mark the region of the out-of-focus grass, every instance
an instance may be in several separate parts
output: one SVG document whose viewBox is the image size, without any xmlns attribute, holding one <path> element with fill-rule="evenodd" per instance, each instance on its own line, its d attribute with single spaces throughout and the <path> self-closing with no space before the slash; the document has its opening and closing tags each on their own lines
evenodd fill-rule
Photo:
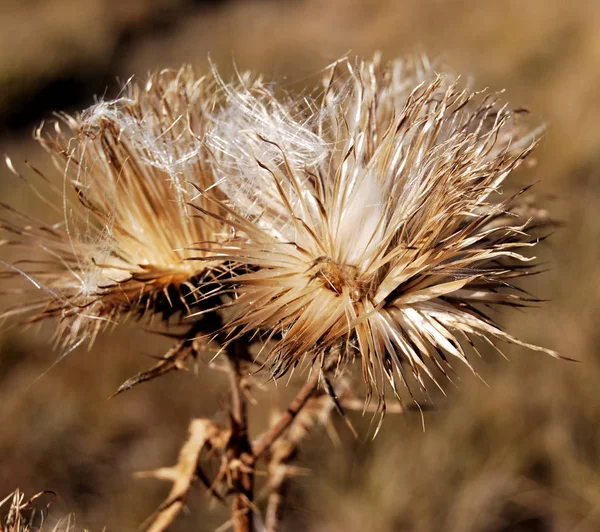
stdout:
<svg viewBox="0 0 600 532">
<path fill-rule="evenodd" d="M 523 181 L 541 179 L 534 189 L 557 218 L 566 222 L 540 251 L 551 270 L 528 281 L 527 288 L 548 301 L 541 309 L 500 316 L 511 331 L 582 361 L 570 364 L 516 349 L 509 349 L 510 362 L 491 357 L 477 364 L 489 387 L 465 374 L 456 390 L 448 385 L 448 398 L 436 397 L 436 411 L 425 414 L 425 432 L 419 414 L 387 419 L 381 434 L 374 442 L 354 442 L 340 423 L 343 445 L 337 449 L 323 433 L 308 444 L 300 461 L 314 473 L 298 480 L 292 494 L 287 530 L 550 531 L 600 531 L 600 362 L 598 355 L 600 308 L 600 115 L 600 4 L 591 2 L 470 0 L 403 2 L 391 0 L 301 0 L 228 2 L 219 7 L 190 11 L 169 29 L 139 37 L 121 51 L 110 29 L 102 34 L 94 21 L 125 17 L 112 3 L 97 2 L 97 14 L 88 18 L 76 14 L 84 3 L 69 3 L 71 11 L 36 2 L 1 8 L 10 15 L 26 8 L 40 29 L 31 41 L 8 40 L 23 49 L 0 57 L 0 72 L 18 71 L 19 56 L 37 65 L 52 61 L 49 42 L 77 43 L 75 34 L 99 41 L 98 66 L 108 78 L 191 62 L 200 70 L 207 67 L 207 52 L 222 71 L 231 71 L 232 55 L 240 68 L 253 68 L 280 79 L 291 89 L 317 84 L 319 69 L 345 52 L 370 55 L 378 48 L 387 56 L 420 51 L 443 56 L 455 70 L 473 74 L 477 87 L 507 88 L 506 97 L 516 106 L 525 105 L 549 124 L 548 134 L 537 152 L 538 166 L 521 175 Z M 161 354 L 155 337 L 129 328 L 101 338 L 91 352 L 75 352 L 31 388 L 27 388 L 57 356 L 46 344 L 50 326 L 35 337 L 12 330 L 0 340 L 0 491 L 8 494 L 18 486 L 28 493 L 50 488 L 60 494 L 56 511 L 75 511 L 81 524 L 91 529 L 132 530 L 166 494 L 166 486 L 132 478 L 130 472 L 173 463 L 190 415 L 219 415 L 224 422 L 225 391 L 200 361 L 200 375 L 175 374 L 109 401 L 105 400 L 127 376 L 151 363 L 143 354 Z M 208 498 L 200 491 L 189 503 L 191 511 L 173 530 L 211 530 L 226 519 L 226 508 L 209 512 Z M 38 148 L 21 132 L 2 138 L 0 149 L 19 161 Z M 0 192 L 21 205 L 27 202 L 15 180 L 3 170 Z M 72 45 L 68 52 L 86 62 L 86 47 Z M 355 421 L 366 434 L 369 419 Z M 102 62 L 110 52 L 119 60 Z"/>
</svg>

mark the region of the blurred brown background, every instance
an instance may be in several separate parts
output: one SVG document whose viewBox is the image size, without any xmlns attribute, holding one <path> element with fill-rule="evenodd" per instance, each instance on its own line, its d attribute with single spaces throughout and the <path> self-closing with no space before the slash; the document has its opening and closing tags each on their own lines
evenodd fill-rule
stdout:
<svg viewBox="0 0 600 532">
<path fill-rule="evenodd" d="M 425 415 L 425 432 L 419 414 L 388 418 L 376 441 L 356 442 L 338 422 L 342 446 L 337 448 L 322 430 L 306 445 L 300 461 L 312 474 L 298 479 L 291 495 L 286 531 L 555 531 L 592 532 L 600 530 L 600 360 L 598 353 L 600 306 L 600 2 L 551 0 L 414 0 L 193 1 L 189 0 L 2 0 L 0 4 L 0 153 L 9 153 L 16 163 L 28 158 L 49 171 L 49 165 L 30 136 L 33 126 L 56 110 L 77 110 L 92 103 L 94 94 L 116 95 L 119 79 L 187 62 L 205 70 L 208 53 L 223 73 L 232 72 L 232 57 L 240 68 L 258 70 L 291 88 L 317 84 L 321 68 L 344 53 L 370 56 L 377 49 L 388 58 L 417 51 L 444 58 L 456 71 L 474 75 L 477 87 L 506 88 L 507 99 L 515 106 L 526 106 L 549 124 L 549 132 L 536 154 L 538 165 L 520 178 L 539 181 L 534 190 L 558 219 L 567 222 L 538 252 L 550 271 L 528 281 L 527 288 L 548 301 L 540 310 L 507 313 L 499 318 L 514 333 L 582 361 L 572 364 L 515 348 L 508 349 L 510 362 L 491 355 L 477 365 L 488 386 L 465 374 L 456 390 L 448 385 L 448 398 L 436 398 L 436 410 Z M 36 335 L 4 327 L 0 340 L 0 499 L 18 486 L 29 495 L 46 488 L 58 493 L 53 515 L 74 511 L 80 525 L 94 531 L 132 531 L 164 498 L 169 487 L 156 481 L 133 479 L 131 473 L 173 463 L 191 416 L 215 416 L 225 422 L 226 392 L 221 380 L 200 362 L 199 375 L 180 373 L 140 387 L 113 400 L 105 400 L 124 379 L 152 363 L 146 355 L 160 355 L 167 342 L 130 328 L 101 337 L 90 352 L 74 352 L 31 387 L 32 383 L 58 357 L 48 346 L 51 324 Z M 199 488 L 173 531 L 213 530 L 227 519 L 227 510 L 212 504 Z M 22 206 L 30 200 L 14 177 L 0 169 L 1 199 Z M 353 417 L 359 429 L 367 435 L 370 420 Z M 259 424 L 264 413 L 253 412 Z"/>
</svg>

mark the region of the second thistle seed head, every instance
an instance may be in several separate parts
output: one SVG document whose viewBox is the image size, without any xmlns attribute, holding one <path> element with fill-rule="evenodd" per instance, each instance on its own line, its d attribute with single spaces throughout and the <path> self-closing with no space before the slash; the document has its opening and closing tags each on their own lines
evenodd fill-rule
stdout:
<svg viewBox="0 0 600 532">
<path fill-rule="evenodd" d="M 26 315 L 30 323 L 52 316 L 60 320 L 57 336 L 67 349 L 86 341 L 91 342 L 101 329 L 130 315 L 161 319 L 189 313 L 191 305 L 201 298 L 202 280 L 215 264 L 186 260 L 197 255 L 186 248 L 193 242 L 215 240 L 221 228 L 213 219 L 199 220 L 187 204 L 194 199 L 204 205 L 204 198 L 197 198 L 196 187 L 207 189 L 214 185 L 203 144 L 204 132 L 215 102 L 212 81 L 196 77 L 190 68 L 185 67 L 178 71 L 164 71 L 149 78 L 145 86 L 129 82 L 116 100 L 101 101 L 78 116 L 62 115 L 53 135 L 44 133 L 41 127 L 36 133 L 37 139 L 50 154 L 63 177 L 63 186 L 53 186 L 53 180 L 36 171 L 49 192 L 43 196 L 36 184 L 34 189 L 50 213 L 45 222 L 28 213 L 21 213 L 4 204 L 2 226 L 11 236 L 2 243 L 18 257 L 2 275 L 11 277 L 25 276 L 30 284 L 21 290 L 20 302 L 4 315 Z"/>
</svg>

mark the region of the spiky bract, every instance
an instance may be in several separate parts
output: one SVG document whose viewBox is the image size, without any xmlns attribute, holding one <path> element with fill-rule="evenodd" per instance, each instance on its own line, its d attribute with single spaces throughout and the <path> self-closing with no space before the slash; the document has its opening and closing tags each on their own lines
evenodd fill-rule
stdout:
<svg viewBox="0 0 600 532">
<path fill-rule="evenodd" d="M 434 365 L 445 375 L 451 357 L 469 365 L 463 345 L 479 338 L 492 342 L 499 340 L 538 349 L 509 335 L 482 312 L 482 306 L 522 305 L 531 301 L 512 286 L 515 279 L 532 272 L 530 259 L 523 254 L 538 241 L 532 234 L 537 221 L 517 215 L 518 195 L 506 197 L 499 187 L 535 146 L 535 134 L 519 126 L 517 113 L 498 103 L 497 96 L 472 93 L 454 75 L 437 75 L 426 61 L 399 61 L 383 64 L 378 60 L 355 65 L 343 60 L 330 70 L 319 102 L 306 99 L 282 111 L 269 91 L 249 90 L 207 136 L 213 147 L 215 174 L 230 198 L 220 205 L 225 213 L 220 217 L 237 231 L 226 244 L 213 246 L 214 256 L 237 265 L 231 282 L 236 288 L 232 336 L 261 331 L 275 343 L 267 357 L 276 377 L 303 360 L 310 361 L 332 350 L 348 357 L 360 354 L 365 382 L 382 397 L 387 382 L 396 390 L 396 378 L 408 384 L 407 367 L 422 387 L 426 387 L 425 375 L 436 381 Z M 227 132 L 234 130 L 243 132 L 232 140 Z"/>
</svg>

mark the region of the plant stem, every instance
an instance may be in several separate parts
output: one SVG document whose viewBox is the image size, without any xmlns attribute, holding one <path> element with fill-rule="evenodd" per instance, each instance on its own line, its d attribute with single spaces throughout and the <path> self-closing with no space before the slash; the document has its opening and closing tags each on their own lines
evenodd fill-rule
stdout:
<svg viewBox="0 0 600 532">
<path fill-rule="evenodd" d="M 252 446 L 253 459 L 256 461 L 261 457 L 292 423 L 297 415 L 307 402 L 313 395 L 317 389 L 319 380 L 319 372 L 315 370 L 308 380 L 300 390 L 294 399 L 290 404 L 287 410 L 272 427 L 255 442 Z"/>
<path fill-rule="evenodd" d="M 232 516 L 235 532 L 251 532 L 253 519 L 253 477 L 252 450 L 248 436 L 247 403 L 242 390 L 242 376 L 240 360 L 241 360 L 240 351 L 243 346 L 236 342 L 227 351 L 229 366 L 229 376 L 231 391 L 232 409 L 231 413 L 232 421 L 232 433 L 229 447 L 230 459 L 238 464 L 237 471 L 234 476 L 232 490 L 236 493 L 232 506 Z"/>
<path fill-rule="evenodd" d="M 277 532 L 281 522 L 288 478 L 287 470 L 289 466 L 287 464 L 287 456 L 286 459 L 269 467 L 269 493 L 265 517 L 265 532 Z"/>
</svg>

